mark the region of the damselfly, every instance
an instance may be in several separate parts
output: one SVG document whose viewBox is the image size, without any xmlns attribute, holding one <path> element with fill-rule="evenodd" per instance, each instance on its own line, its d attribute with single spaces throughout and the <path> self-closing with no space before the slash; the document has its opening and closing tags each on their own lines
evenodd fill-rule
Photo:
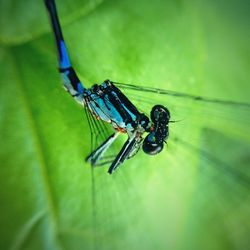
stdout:
<svg viewBox="0 0 250 250">
<path fill-rule="evenodd" d="M 208 116 L 206 109 L 209 105 L 220 105 L 226 109 L 236 107 L 238 113 L 248 111 L 250 104 L 203 97 L 197 96 L 150 87 L 145 87 L 126 84 L 106 80 L 100 85 L 95 84 L 90 88 L 86 88 L 79 79 L 70 62 L 64 39 L 62 33 L 58 17 L 54 0 L 45 0 L 51 21 L 58 52 L 60 74 L 62 75 L 64 87 L 75 100 L 85 108 L 91 131 L 98 130 L 100 135 L 105 129 L 105 123 L 110 124 L 113 129 L 113 133 L 94 149 L 86 159 L 93 166 L 99 166 L 111 163 L 108 171 L 110 174 L 121 164 L 135 155 L 141 147 L 145 153 L 154 155 L 162 151 L 165 143 L 166 143 L 169 135 L 169 123 L 184 119 L 186 121 L 191 119 L 193 111 L 191 105 L 188 113 L 183 112 L 178 115 L 175 107 L 171 105 L 171 100 L 167 100 L 163 99 L 161 104 L 156 104 L 154 96 L 169 96 L 169 99 L 174 98 L 182 98 L 188 101 L 185 106 L 187 111 L 189 102 L 203 103 L 205 108 L 195 115 L 201 117 Z M 144 93 L 139 98 L 145 103 L 149 102 L 144 96 L 145 93 L 151 93 L 151 100 L 154 105 L 149 115 L 140 108 L 134 105 L 134 100 L 138 97 L 134 93 Z M 105 156 L 108 149 L 110 150 L 112 145 L 120 134 L 128 134 L 128 138 L 118 153 L 110 158 Z M 133 99 L 133 103 L 131 102 L 130 95 Z M 128 90 L 128 94 L 123 94 Z M 214 108 L 215 114 L 217 108 Z M 170 110 L 172 119 L 170 119 Z M 94 132 L 91 133 L 93 138 Z M 222 115 L 217 112 L 217 115 Z"/>
</svg>

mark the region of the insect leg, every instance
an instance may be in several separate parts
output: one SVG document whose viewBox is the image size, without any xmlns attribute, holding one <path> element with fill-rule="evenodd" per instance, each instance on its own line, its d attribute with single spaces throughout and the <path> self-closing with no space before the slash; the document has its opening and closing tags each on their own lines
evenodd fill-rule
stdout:
<svg viewBox="0 0 250 250">
<path fill-rule="evenodd" d="M 111 174 L 119 165 L 120 164 L 125 160 L 130 153 L 134 146 L 136 142 L 136 138 L 134 137 L 130 137 L 132 138 L 128 138 L 128 139 L 125 143 L 120 151 L 113 162 L 112 163 L 108 170 L 108 173 Z"/>
<path fill-rule="evenodd" d="M 70 62 L 69 56 L 66 47 L 63 36 L 59 20 L 57 13 L 55 2 L 54 0 L 44 0 L 46 6 L 50 17 L 51 23 L 53 30 L 58 54 L 59 68 L 59 72 L 61 73 L 63 80 L 64 86 L 71 96 L 75 97 L 77 100 L 77 96 L 81 95 L 84 91 L 84 87 L 80 81 L 77 75 Z"/>
<path fill-rule="evenodd" d="M 87 156 L 85 160 L 86 161 L 90 162 L 92 166 L 98 165 L 97 164 L 101 157 L 105 152 L 112 144 L 116 139 L 118 137 L 119 133 L 118 132 L 113 134 L 109 137 L 96 149 Z"/>
</svg>

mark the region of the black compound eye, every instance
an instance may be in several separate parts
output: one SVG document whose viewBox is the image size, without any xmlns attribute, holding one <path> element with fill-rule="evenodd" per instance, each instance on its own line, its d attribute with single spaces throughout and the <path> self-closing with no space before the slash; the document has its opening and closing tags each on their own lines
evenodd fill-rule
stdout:
<svg viewBox="0 0 250 250">
<path fill-rule="evenodd" d="M 153 141 L 152 140 L 150 133 L 149 135 L 147 135 L 143 142 L 143 147 L 142 145 L 143 150 L 146 154 L 153 155 L 160 153 L 162 150 L 164 145 L 162 144 L 164 143 L 157 143 Z"/>
<path fill-rule="evenodd" d="M 152 109 L 150 115 L 151 119 L 153 123 L 159 123 L 157 122 L 168 124 L 170 118 L 170 114 L 169 110 L 165 107 L 161 105 L 155 105 Z"/>
</svg>

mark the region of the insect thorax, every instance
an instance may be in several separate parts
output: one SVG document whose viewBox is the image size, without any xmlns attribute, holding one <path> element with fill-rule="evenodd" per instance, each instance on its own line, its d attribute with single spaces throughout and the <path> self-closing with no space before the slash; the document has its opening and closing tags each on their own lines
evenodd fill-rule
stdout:
<svg viewBox="0 0 250 250">
<path fill-rule="evenodd" d="M 124 94 L 110 81 L 106 79 L 102 84 L 98 85 L 96 84 L 84 92 L 84 101 L 86 106 L 95 117 L 109 123 L 111 123 L 115 130 L 126 133 L 131 133 L 135 131 L 142 134 L 147 130 L 150 125 L 149 122 L 149 118 L 145 115 L 139 112 L 138 110 Z"/>
</svg>

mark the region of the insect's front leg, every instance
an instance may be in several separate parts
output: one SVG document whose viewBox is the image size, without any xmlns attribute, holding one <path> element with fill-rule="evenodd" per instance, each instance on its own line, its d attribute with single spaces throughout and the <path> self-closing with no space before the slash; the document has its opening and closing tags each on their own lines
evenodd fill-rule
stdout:
<svg viewBox="0 0 250 250">
<path fill-rule="evenodd" d="M 112 174 L 115 169 L 122 163 L 126 160 L 135 146 L 137 142 L 136 139 L 135 135 L 133 136 L 128 138 L 126 142 L 124 144 L 122 148 L 109 168 L 108 171 L 109 174 Z"/>
</svg>

